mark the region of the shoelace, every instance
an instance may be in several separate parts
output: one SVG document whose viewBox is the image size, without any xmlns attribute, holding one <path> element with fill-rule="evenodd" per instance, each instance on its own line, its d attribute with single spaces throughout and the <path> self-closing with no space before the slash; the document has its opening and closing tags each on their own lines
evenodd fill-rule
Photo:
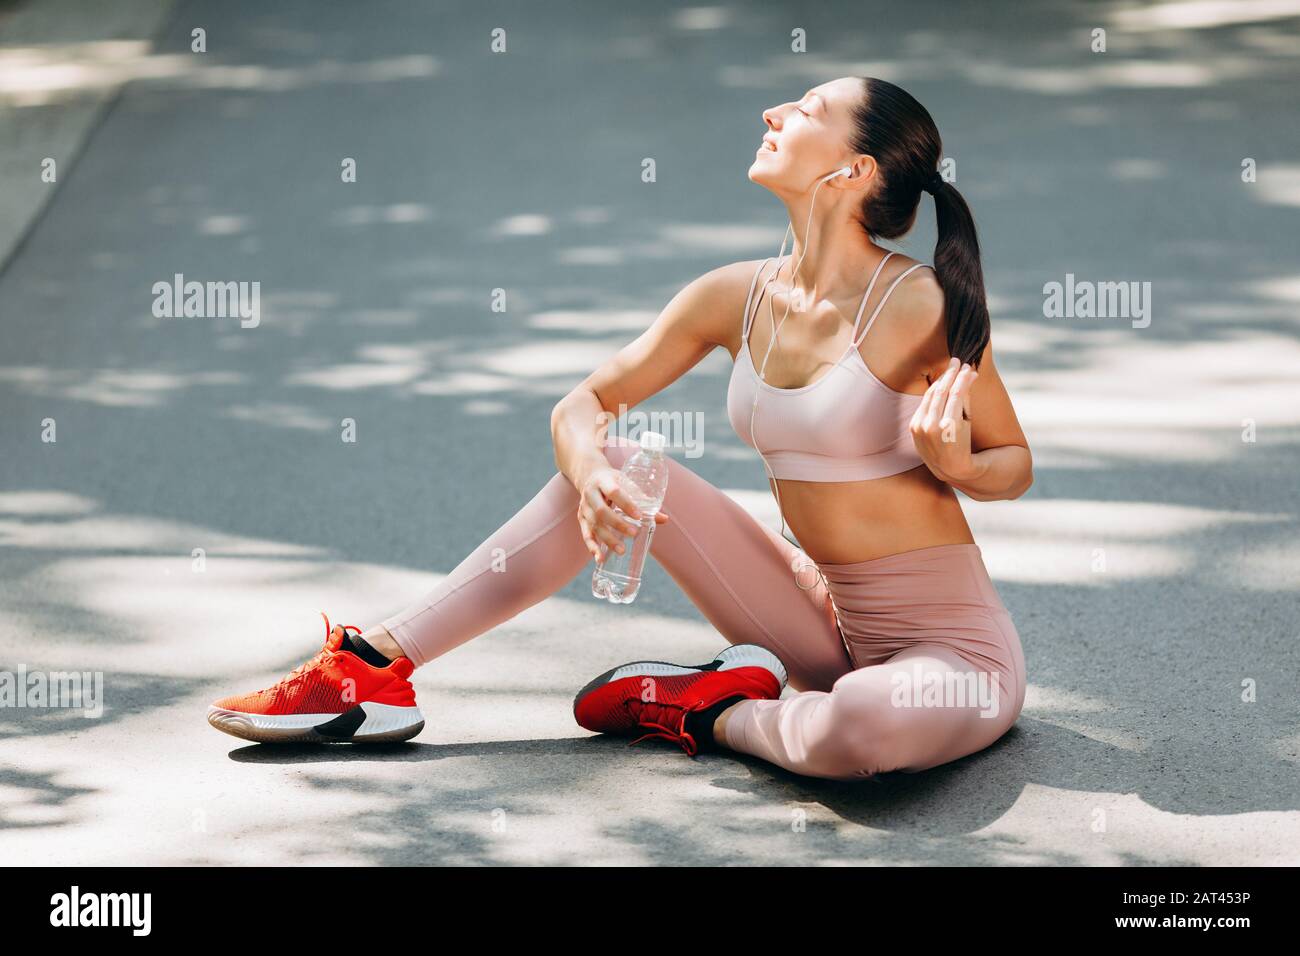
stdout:
<svg viewBox="0 0 1300 956">
<path fill-rule="evenodd" d="M 329 639 L 335 629 L 331 624 L 327 615 L 323 612 L 319 612 L 324 620 L 326 632 L 326 645 L 312 658 L 297 667 L 278 683 L 277 686 L 286 685 L 301 677 L 310 670 L 318 666 L 333 653 L 328 646 Z M 348 631 L 354 631 L 359 635 L 362 631 L 358 627 L 350 625 L 336 626 L 346 635 Z"/>
<path fill-rule="evenodd" d="M 352 631 L 359 635 L 362 633 L 362 629 L 352 625 L 346 625 L 331 627 L 328 616 L 323 612 L 319 612 L 324 620 L 326 631 L 326 641 L 336 628 L 343 631 L 346 636 L 347 631 Z"/>
<path fill-rule="evenodd" d="M 637 720 L 639 726 L 650 729 L 648 733 L 630 742 L 629 746 L 651 738 L 665 739 L 680 745 L 687 755 L 693 757 L 698 754 L 698 745 L 692 735 L 685 731 L 685 716 L 694 708 L 676 704 L 665 704 L 632 700 L 625 700 L 624 705 L 629 706 L 635 703 L 640 703 L 643 709 Z M 668 711 L 680 712 L 680 730 L 675 730 L 665 722 L 678 715 L 669 716 Z M 645 712 L 645 708 L 659 708 L 648 716 Z M 693 707 L 703 706 L 704 701 L 700 700 Z"/>
</svg>

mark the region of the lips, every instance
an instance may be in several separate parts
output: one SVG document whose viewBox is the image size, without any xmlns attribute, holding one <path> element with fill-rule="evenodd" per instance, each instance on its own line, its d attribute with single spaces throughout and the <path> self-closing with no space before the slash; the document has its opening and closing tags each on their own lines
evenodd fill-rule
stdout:
<svg viewBox="0 0 1300 956">
<path fill-rule="evenodd" d="M 775 143 L 765 137 L 764 138 L 759 149 L 761 151 L 768 151 L 773 152 L 777 151 Z"/>
</svg>

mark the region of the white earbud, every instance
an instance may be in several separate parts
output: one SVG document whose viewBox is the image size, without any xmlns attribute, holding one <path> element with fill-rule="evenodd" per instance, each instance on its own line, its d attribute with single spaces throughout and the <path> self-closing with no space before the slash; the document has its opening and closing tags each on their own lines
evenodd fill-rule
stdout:
<svg viewBox="0 0 1300 956">
<path fill-rule="evenodd" d="M 829 174 L 821 179 L 821 182 L 826 182 L 832 179 L 842 176 L 847 177 L 851 177 L 852 173 L 852 168 L 846 166 Z"/>
</svg>

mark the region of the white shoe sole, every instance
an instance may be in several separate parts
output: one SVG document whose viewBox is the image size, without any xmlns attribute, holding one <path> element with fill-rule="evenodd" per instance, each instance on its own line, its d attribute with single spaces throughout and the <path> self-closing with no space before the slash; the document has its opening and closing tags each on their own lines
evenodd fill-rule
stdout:
<svg viewBox="0 0 1300 956">
<path fill-rule="evenodd" d="M 706 671 L 722 671 L 744 667 L 759 667 L 769 671 L 775 676 L 782 691 L 786 687 L 788 678 L 785 667 L 776 655 L 764 648 L 752 643 L 728 646 L 705 665 L 689 666 L 657 661 L 642 661 L 625 664 L 604 673 L 582 688 L 574 698 L 575 707 L 586 694 L 598 687 L 624 678 L 642 676 L 658 677 L 684 675 Z"/>
<path fill-rule="evenodd" d="M 230 710 L 211 705 L 206 718 L 213 727 L 227 734 L 249 741 L 265 743 L 320 742 L 391 743 L 412 739 L 423 729 L 424 719 L 417 706 L 402 707 L 366 701 L 343 714 L 261 715 Z"/>
</svg>

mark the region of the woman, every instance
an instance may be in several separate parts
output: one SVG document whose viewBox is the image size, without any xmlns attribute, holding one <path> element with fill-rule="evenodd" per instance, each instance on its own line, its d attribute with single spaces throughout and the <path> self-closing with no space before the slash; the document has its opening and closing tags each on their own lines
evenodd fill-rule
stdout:
<svg viewBox="0 0 1300 956">
<path fill-rule="evenodd" d="M 1018 635 L 991 582 L 953 488 L 981 501 L 1019 497 L 1032 483 L 1031 454 L 989 350 L 990 330 L 974 223 L 960 193 L 937 174 L 941 140 L 929 113 L 903 89 L 878 79 L 843 78 L 762 113 L 768 129 L 748 176 L 784 202 L 796 237 L 791 256 L 719 267 L 684 287 L 649 329 L 558 402 L 551 417 L 558 473 L 423 600 L 368 631 L 328 626 L 325 649 L 270 691 L 220 701 L 209 711 L 212 725 L 248 739 L 404 740 L 423 727 L 408 678 L 411 671 L 559 590 L 610 546 L 621 552 L 635 526 L 614 509 L 640 516 L 616 480 L 631 443 L 603 443 L 606 413 L 634 406 L 666 387 L 720 345 L 734 356 L 727 411 L 738 434 L 761 453 L 782 513 L 803 548 L 757 522 L 731 499 L 675 460 L 651 553 L 732 645 L 704 666 L 635 661 L 596 677 L 574 700 L 578 723 L 595 731 L 673 739 L 689 754 L 722 747 L 752 754 L 800 774 L 841 780 L 923 769 L 981 750 L 1012 726 L 1022 707 L 1026 676 Z M 932 268 L 879 246 L 909 232 L 923 192 L 936 201 L 938 240 Z M 787 680 L 799 693 L 778 700 Z"/>
</svg>

